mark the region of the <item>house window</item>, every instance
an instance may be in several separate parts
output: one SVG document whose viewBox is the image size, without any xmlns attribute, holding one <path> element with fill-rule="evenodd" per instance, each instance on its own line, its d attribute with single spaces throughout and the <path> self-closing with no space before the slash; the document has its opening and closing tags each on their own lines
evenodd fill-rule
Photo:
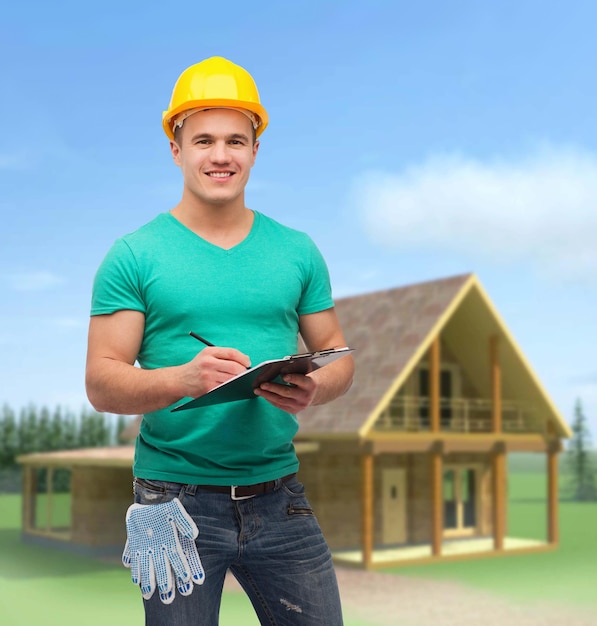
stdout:
<svg viewBox="0 0 597 626">
<path fill-rule="evenodd" d="M 456 471 L 451 469 L 444 471 L 443 482 L 444 515 L 444 529 L 453 529 L 457 527 L 457 520 L 456 509 L 457 505 L 456 494 L 456 487 L 455 483 L 456 477 Z"/>
</svg>

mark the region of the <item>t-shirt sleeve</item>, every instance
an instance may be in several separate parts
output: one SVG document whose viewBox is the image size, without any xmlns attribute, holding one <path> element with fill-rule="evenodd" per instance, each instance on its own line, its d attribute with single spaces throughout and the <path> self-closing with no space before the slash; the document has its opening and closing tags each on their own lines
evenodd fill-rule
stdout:
<svg viewBox="0 0 597 626">
<path fill-rule="evenodd" d="M 304 315 L 319 312 L 334 307 L 331 288 L 330 278 L 327 265 L 321 253 L 313 241 L 307 236 L 308 244 L 308 257 L 309 261 L 306 268 L 306 278 L 305 285 L 301 299 L 298 308 L 298 315 Z"/>
<path fill-rule="evenodd" d="M 133 253 L 129 246 L 123 239 L 118 239 L 107 254 L 97 271 L 93 286 L 91 308 L 91 316 L 110 314 L 120 310 L 133 310 L 145 313 L 146 309 L 140 285 L 139 268 Z"/>
</svg>

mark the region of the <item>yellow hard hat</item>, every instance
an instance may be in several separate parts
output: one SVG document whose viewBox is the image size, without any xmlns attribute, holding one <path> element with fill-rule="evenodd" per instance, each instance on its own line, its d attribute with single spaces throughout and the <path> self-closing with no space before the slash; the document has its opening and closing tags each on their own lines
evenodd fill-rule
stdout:
<svg viewBox="0 0 597 626">
<path fill-rule="evenodd" d="M 224 108 L 243 109 L 255 115 L 257 119 L 255 125 L 257 138 L 268 125 L 268 114 L 261 104 L 256 84 L 250 74 L 243 68 L 222 57 L 211 57 L 186 69 L 179 77 L 174 87 L 168 109 L 163 112 L 163 128 L 169 139 L 174 140 L 173 126 L 176 116 L 191 109 Z"/>
</svg>

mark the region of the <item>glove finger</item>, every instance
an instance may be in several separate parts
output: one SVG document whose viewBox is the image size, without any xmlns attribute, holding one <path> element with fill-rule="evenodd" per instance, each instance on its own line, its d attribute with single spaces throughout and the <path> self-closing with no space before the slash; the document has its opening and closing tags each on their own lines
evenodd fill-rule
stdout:
<svg viewBox="0 0 597 626">
<path fill-rule="evenodd" d="M 159 592 L 159 598 L 163 604 L 169 604 L 173 601 L 175 596 L 175 592 L 172 580 L 172 576 L 170 573 L 170 588 L 164 590 L 160 589 Z"/>
<path fill-rule="evenodd" d="M 185 581 L 178 577 L 177 576 L 176 582 L 176 586 L 180 594 L 184 596 L 189 596 L 192 592 L 194 587 L 193 582 L 190 578 Z"/>
<path fill-rule="evenodd" d="M 169 591 L 164 593 L 160 592 L 159 596 L 162 603 L 165 604 L 171 604 L 173 601 L 175 596 L 175 592 L 173 588 Z"/>
<path fill-rule="evenodd" d="M 136 553 L 136 555 L 132 556 L 130 570 L 131 568 L 131 579 L 134 585 L 140 585 L 141 575 L 141 566 L 140 562 L 139 553 Z"/>
<path fill-rule="evenodd" d="M 190 568 L 183 550 L 180 543 L 177 543 L 177 545 L 171 548 L 169 555 L 170 564 L 176 578 L 182 581 L 190 581 L 191 577 Z"/>
<path fill-rule="evenodd" d="M 176 497 L 172 502 L 174 507 L 172 513 L 173 513 L 174 521 L 181 535 L 190 539 L 194 539 L 198 536 L 199 531 L 194 521 L 187 511 L 184 508 L 181 502 Z"/>
<path fill-rule="evenodd" d="M 172 566 L 175 572 L 179 572 L 176 578 L 176 586 L 180 594 L 184 596 L 189 596 L 192 592 L 194 587 L 191 568 L 187 560 L 184 549 L 180 546 L 180 552 L 176 551 L 171 555 Z M 190 542 L 191 540 L 182 537 L 180 542 Z M 181 571 L 183 575 L 179 575 Z"/>
<path fill-rule="evenodd" d="M 121 559 L 124 566 L 128 568 L 132 567 L 131 566 L 131 557 L 129 540 L 127 538 L 125 545 L 122 555 Z"/>
<path fill-rule="evenodd" d="M 154 553 L 153 557 L 157 586 L 160 595 L 160 599 L 163 603 L 168 604 L 173 601 L 174 593 L 174 584 L 172 572 L 169 559 L 168 547 L 163 545 Z"/>
<path fill-rule="evenodd" d="M 134 585 L 139 585 L 139 581 L 141 580 L 141 573 L 138 555 L 131 555 L 131 561 L 130 565 L 125 566 L 129 567 L 131 571 L 131 580 Z"/>
<path fill-rule="evenodd" d="M 151 598 L 156 588 L 156 578 L 154 566 L 153 549 L 149 548 L 146 552 L 139 554 L 139 567 L 141 591 L 143 598 L 147 600 Z"/>
<path fill-rule="evenodd" d="M 139 585 L 141 581 L 141 564 L 138 556 L 131 561 L 131 579 L 135 585 Z"/>
<path fill-rule="evenodd" d="M 195 541 L 184 537 L 180 539 L 181 546 L 190 570 L 191 578 L 195 584 L 203 584 L 205 577 L 205 573 L 200 559 Z"/>
</svg>

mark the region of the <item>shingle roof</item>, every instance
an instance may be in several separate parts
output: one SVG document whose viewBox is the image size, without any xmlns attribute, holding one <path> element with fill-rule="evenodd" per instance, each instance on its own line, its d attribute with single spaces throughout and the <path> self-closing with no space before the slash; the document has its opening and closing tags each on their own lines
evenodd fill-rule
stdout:
<svg viewBox="0 0 597 626">
<path fill-rule="evenodd" d="M 330 403 L 305 410 L 299 414 L 300 431 L 298 437 L 313 434 L 356 434 L 388 390 L 421 346 L 429 337 L 431 331 L 473 274 L 467 274 L 336 300 L 336 310 L 348 345 L 355 349 L 355 375 L 353 385 L 347 394 Z"/>
</svg>

